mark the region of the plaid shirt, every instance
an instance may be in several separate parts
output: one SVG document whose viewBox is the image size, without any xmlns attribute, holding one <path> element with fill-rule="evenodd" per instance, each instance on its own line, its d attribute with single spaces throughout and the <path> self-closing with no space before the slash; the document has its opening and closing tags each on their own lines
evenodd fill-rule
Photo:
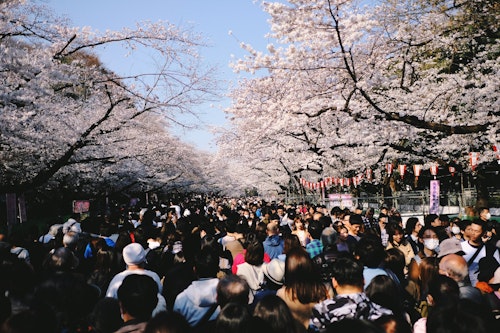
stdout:
<svg viewBox="0 0 500 333">
<path fill-rule="evenodd" d="M 309 254 L 311 258 L 313 258 L 322 253 L 323 249 L 323 245 L 321 241 L 317 239 L 312 239 L 306 246 L 306 250 Z"/>
</svg>

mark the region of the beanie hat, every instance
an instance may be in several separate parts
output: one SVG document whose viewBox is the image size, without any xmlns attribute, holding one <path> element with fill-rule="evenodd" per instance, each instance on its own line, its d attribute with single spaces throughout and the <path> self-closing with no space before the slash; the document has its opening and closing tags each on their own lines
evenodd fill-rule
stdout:
<svg viewBox="0 0 500 333">
<path fill-rule="evenodd" d="M 138 265 L 146 261 L 146 254 L 143 247 L 140 244 L 136 243 L 132 243 L 126 246 L 125 246 L 122 252 L 124 261 L 128 265 Z"/>
</svg>

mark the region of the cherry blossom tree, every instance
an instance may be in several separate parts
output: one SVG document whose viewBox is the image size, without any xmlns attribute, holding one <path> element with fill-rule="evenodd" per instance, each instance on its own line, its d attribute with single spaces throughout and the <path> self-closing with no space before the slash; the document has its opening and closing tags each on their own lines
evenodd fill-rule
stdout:
<svg viewBox="0 0 500 333">
<path fill-rule="evenodd" d="M 63 187 L 94 192 L 113 191 L 128 188 L 148 190 L 165 188 L 174 184 L 185 186 L 195 180 L 201 183 L 202 165 L 195 150 L 170 134 L 170 123 L 180 123 L 179 114 L 192 113 L 193 106 L 214 98 L 217 91 L 217 83 L 214 79 L 214 69 L 204 66 L 196 50 L 204 46 L 201 36 L 188 29 L 182 29 L 166 22 L 150 23 L 139 23 L 136 28 L 101 33 L 85 28 L 73 28 L 64 20 L 56 17 L 46 8 L 30 1 L 9 0 L 0 2 L 0 78 L 2 82 L 0 89 L 0 192 L 21 192 L 38 188 L 58 189 Z M 132 56 L 137 51 L 150 56 L 148 60 L 156 62 L 157 68 L 144 72 L 119 74 L 106 68 L 95 54 L 100 49 L 112 45 L 119 45 Z"/>
<path fill-rule="evenodd" d="M 482 162 L 496 161 L 497 157 L 491 147 L 498 143 L 500 108 L 499 99 L 500 81 L 499 6 L 497 1 L 407 0 L 403 1 L 291 0 L 276 2 L 262 2 L 263 7 L 270 16 L 270 41 L 267 50 L 254 50 L 250 44 L 242 44 L 249 54 L 233 64 L 235 70 L 255 73 L 255 77 L 243 81 L 231 94 L 233 102 L 227 111 L 232 120 L 233 130 L 221 137 L 220 144 L 227 157 L 244 158 L 244 164 L 252 160 L 254 164 L 271 163 L 264 170 L 272 169 L 296 183 L 300 175 L 312 178 L 353 176 L 371 167 L 380 178 L 386 162 L 430 165 L 437 162 L 444 165 L 453 163 L 469 170 L 469 152 L 480 152 Z M 266 172 L 257 172 L 256 177 L 267 178 Z"/>
</svg>

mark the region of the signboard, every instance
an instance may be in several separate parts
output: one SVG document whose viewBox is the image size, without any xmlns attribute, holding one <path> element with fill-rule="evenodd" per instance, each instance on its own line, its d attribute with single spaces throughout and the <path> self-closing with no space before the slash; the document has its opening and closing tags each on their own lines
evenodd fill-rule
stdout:
<svg viewBox="0 0 500 333">
<path fill-rule="evenodd" d="M 338 206 L 342 208 L 351 207 L 353 207 L 353 203 L 352 196 L 351 194 L 329 194 L 328 197 L 330 202 L 330 206 L 332 207 L 334 206 Z"/>
<path fill-rule="evenodd" d="M 90 208 L 90 201 L 86 200 L 77 200 L 73 201 L 73 213 L 84 213 L 89 212 Z"/>
<path fill-rule="evenodd" d="M 430 183 L 430 187 L 429 208 L 429 214 L 439 214 L 440 200 L 440 181 L 438 180 L 431 180 Z"/>
</svg>

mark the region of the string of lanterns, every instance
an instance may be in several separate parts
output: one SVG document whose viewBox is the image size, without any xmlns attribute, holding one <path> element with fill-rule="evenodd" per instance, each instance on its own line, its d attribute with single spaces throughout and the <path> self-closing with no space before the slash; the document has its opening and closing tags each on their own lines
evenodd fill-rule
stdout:
<svg viewBox="0 0 500 333">
<path fill-rule="evenodd" d="M 372 182 L 373 178 L 373 171 L 369 168 L 364 172 L 352 177 L 325 177 L 323 180 L 315 182 L 310 182 L 304 178 L 300 178 L 300 184 L 307 189 L 313 190 L 318 189 L 323 189 L 330 186 L 350 187 L 352 185 L 356 187 L 361 184 L 362 181 Z M 479 152 L 471 152 L 469 155 L 469 162 L 472 171 L 475 171 L 479 163 Z M 416 163 L 413 167 L 413 173 L 417 181 L 420 176 L 424 166 Z M 402 180 L 407 172 L 407 165 L 403 164 L 399 164 L 397 169 Z M 436 163 L 429 167 L 430 174 L 436 178 L 440 166 Z M 387 163 L 385 167 L 388 176 L 391 176 L 394 170 L 394 165 L 391 163 Z M 448 168 L 449 173 L 454 176 L 456 172 L 456 168 L 450 165 Z M 492 149 L 496 152 L 496 154 L 500 164 L 500 152 L 495 144 Z"/>
</svg>

